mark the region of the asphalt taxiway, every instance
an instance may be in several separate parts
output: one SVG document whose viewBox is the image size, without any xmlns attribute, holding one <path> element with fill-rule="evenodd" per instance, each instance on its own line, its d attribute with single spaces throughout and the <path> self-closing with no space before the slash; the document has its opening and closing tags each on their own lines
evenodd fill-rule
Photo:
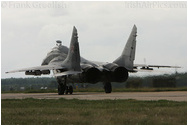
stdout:
<svg viewBox="0 0 188 126">
<path fill-rule="evenodd" d="M 91 100 L 97 100 L 112 99 L 110 100 L 119 99 L 127 99 L 146 100 L 163 100 L 182 101 L 187 101 L 187 91 L 170 91 L 166 92 L 113 92 L 109 94 L 102 93 L 96 92 L 75 92 L 74 94 L 70 95 L 59 95 L 56 93 L 9 93 L 1 94 L 1 99 L 21 99 L 28 98 L 45 99 L 57 99 L 61 98 L 70 99 Z"/>
</svg>

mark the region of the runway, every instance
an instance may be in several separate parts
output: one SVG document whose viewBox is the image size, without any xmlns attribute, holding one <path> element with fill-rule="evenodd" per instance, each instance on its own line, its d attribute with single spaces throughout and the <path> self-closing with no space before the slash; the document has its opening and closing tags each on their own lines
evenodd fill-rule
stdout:
<svg viewBox="0 0 188 126">
<path fill-rule="evenodd" d="M 127 99 L 146 100 L 163 100 L 182 101 L 187 101 L 187 91 L 169 91 L 167 92 L 113 92 L 109 94 L 98 92 L 75 92 L 74 94 L 70 95 L 59 95 L 56 93 L 13 93 L 1 94 L 1 99 L 21 99 L 28 98 L 45 99 L 57 99 L 61 98 L 70 99 L 91 100 L 97 100 L 112 99 L 110 100 L 119 99 Z"/>
</svg>

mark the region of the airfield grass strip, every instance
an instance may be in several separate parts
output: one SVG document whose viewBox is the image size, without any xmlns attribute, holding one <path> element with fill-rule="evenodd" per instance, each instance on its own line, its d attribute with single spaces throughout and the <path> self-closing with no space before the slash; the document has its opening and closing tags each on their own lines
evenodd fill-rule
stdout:
<svg viewBox="0 0 188 126">
<path fill-rule="evenodd" d="M 71 99 L 73 100 L 61 99 L 56 100 L 54 99 L 29 99 L 11 99 L 1 100 L 1 121 L 2 125 L 18 125 L 16 124 L 25 125 L 57 125 L 64 125 L 68 124 L 75 125 L 86 125 L 90 124 L 95 125 L 104 125 L 102 124 L 109 125 L 125 125 L 129 124 L 130 125 L 134 124 L 145 125 L 154 125 L 152 124 L 159 125 L 187 125 L 187 102 L 179 102 L 163 100 L 155 101 L 149 101 L 125 100 L 83 100 Z"/>
</svg>

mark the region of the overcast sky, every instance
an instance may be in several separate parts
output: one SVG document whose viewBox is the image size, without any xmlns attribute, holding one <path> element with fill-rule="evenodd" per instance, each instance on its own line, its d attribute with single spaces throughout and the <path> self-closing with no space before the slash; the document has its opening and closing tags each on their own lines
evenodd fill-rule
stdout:
<svg viewBox="0 0 188 126">
<path fill-rule="evenodd" d="M 55 46 L 55 40 L 62 40 L 63 45 L 69 46 L 73 26 L 76 26 L 78 32 L 81 56 L 89 60 L 111 62 L 115 60 L 121 53 L 125 45 L 134 23 L 137 27 L 137 42 L 135 63 L 143 64 L 145 58 L 147 64 L 158 65 L 177 65 L 183 67 L 177 71 L 187 71 L 187 2 L 123 2 L 125 1 L 117 2 L 5 2 L 1 2 L 1 78 L 18 77 L 27 77 L 23 73 L 5 74 L 6 71 L 14 70 L 16 69 L 37 66 L 41 65 L 42 61 L 50 50 Z"/>
</svg>

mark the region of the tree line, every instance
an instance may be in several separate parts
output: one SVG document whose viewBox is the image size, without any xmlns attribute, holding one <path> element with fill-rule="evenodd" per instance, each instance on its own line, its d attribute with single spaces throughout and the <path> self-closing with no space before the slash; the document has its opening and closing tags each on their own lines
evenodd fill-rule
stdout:
<svg viewBox="0 0 188 126">
<path fill-rule="evenodd" d="M 187 73 L 177 73 L 168 75 L 152 76 L 140 77 L 130 76 L 129 78 L 126 82 L 122 83 L 112 83 L 113 88 L 133 88 L 152 87 L 187 87 Z M 38 77 L 36 78 L 13 78 L 1 79 L 1 87 L 2 91 L 17 90 L 37 89 L 42 89 L 42 87 L 45 87 L 49 89 L 57 89 L 58 84 L 55 78 L 51 77 Z M 72 85 L 76 88 L 99 88 L 103 87 L 103 85 L 100 81 L 100 83 L 94 84 L 90 84 L 86 83 L 82 84 L 74 84 Z"/>
</svg>

